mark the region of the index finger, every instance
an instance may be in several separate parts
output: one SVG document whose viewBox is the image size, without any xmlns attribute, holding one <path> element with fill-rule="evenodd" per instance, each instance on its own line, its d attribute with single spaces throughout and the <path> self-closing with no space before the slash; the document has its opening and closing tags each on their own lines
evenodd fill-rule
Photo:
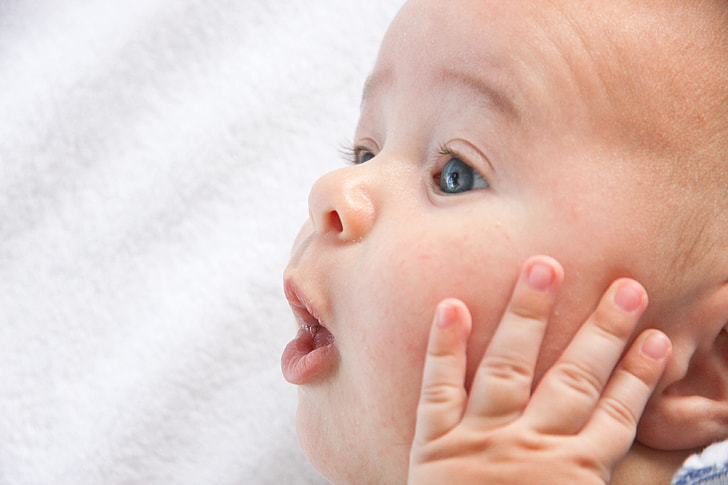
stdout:
<svg viewBox="0 0 728 485">
<path fill-rule="evenodd" d="M 434 440 L 447 433 L 460 422 L 467 398 L 464 386 L 466 363 L 466 346 L 471 328 L 471 317 L 468 309 L 462 301 L 450 298 L 439 303 L 431 328 L 423 371 L 420 399 L 417 410 L 417 418 L 414 444 L 421 444 Z"/>
</svg>

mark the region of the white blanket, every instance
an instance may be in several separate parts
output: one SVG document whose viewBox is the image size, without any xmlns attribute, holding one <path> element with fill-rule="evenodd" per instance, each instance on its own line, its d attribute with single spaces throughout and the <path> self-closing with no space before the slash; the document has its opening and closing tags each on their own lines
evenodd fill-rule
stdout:
<svg viewBox="0 0 728 485">
<path fill-rule="evenodd" d="M 294 436 L 295 389 L 283 381 L 278 367 L 281 350 L 294 333 L 293 322 L 282 294 L 281 277 L 295 233 L 307 215 L 306 197 L 313 181 L 324 171 L 343 165 L 337 150 L 353 133 L 362 83 L 373 63 L 380 38 L 401 0 L 132 0 L 113 2 L 101 0 L 3 0 L 0 4 L 0 484 L 325 484 L 304 460 Z"/>
</svg>

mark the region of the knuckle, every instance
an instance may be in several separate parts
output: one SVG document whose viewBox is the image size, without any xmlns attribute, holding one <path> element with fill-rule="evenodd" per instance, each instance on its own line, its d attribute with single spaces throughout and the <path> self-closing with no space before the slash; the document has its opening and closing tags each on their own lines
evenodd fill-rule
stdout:
<svg viewBox="0 0 728 485">
<path fill-rule="evenodd" d="M 428 351 L 425 363 L 425 370 L 429 369 L 439 374 L 446 374 L 453 369 L 457 369 L 459 367 L 461 358 L 455 353 L 448 351 Z"/>
<path fill-rule="evenodd" d="M 522 360 L 515 356 L 486 356 L 481 365 L 481 372 L 484 372 L 488 377 L 510 381 L 514 380 L 532 379 L 533 373 L 532 367 Z"/>
<path fill-rule="evenodd" d="M 423 387 L 421 394 L 421 402 L 431 404 L 442 404 L 460 401 L 465 397 L 465 390 L 461 387 L 456 386 L 448 383 L 439 383 L 437 384 Z"/>
<path fill-rule="evenodd" d="M 579 453 L 571 458 L 577 470 L 584 470 L 592 474 L 603 477 L 609 477 L 609 471 L 605 469 L 605 465 L 595 456 L 584 453 Z"/>
<path fill-rule="evenodd" d="M 525 431 L 514 438 L 517 443 L 517 448 L 522 449 L 530 453 L 541 453 L 549 449 L 551 445 L 548 440 L 547 437 L 540 433 L 534 432 L 531 430 L 523 430 Z"/>
<path fill-rule="evenodd" d="M 554 365 L 554 371 L 558 379 L 568 388 L 580 394 L 592 398 L 596 398 L 601 394 L 604 384 L 598 376 L 587 368 L 576 363 L 568 362 L 561 362 Z"/>
<path fill-rule="evenodd" d="M 613 341 L 624 341 L 630 336 L 632 329 L 631 320 L 629 316 L 617 311 L 611 307 L 605 309 L 603 305 L 598 307 L 593 318 L 593 326 L 601 333 L 603 337 Z"/>
<path fill-rule="evenodd" d="M 430 345 L 427 350 L 427 356 L 436 359 L 451 359 L 457 357 L 457 351 L 447 346 Z"/>
<path fill-rule="evenodd" d="M 540 325 L 547 318 L 548 314 L 547 309 L 543 309 L 543 305 L 528 304 L 520 303 L 512 307 L 510 311 L 511 315 L 526 324 L 531 325 Z"/>
<path fill-rule="evenodd" d="M 614 421 L 628 429 L 636 429 L 638 418 L 627 404 L 620 400 L 612 397 L 607 396 L 602 399 L 601 406 L 605 413 Z"/>
</svg>

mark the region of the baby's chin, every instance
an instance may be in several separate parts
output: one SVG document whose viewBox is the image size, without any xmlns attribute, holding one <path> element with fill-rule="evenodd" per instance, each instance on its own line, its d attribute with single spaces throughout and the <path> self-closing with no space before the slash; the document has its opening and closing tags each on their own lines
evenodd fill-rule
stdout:
<svg viewBox="0 0 728 485">
<path fill-rule="evenodd" d="M 336 432 L 332 437 L 331 429 L 334 424 L 331 420 L 326 420 L 326 414 L 317 412 L 322 408 L 309 402 L 311 396 L 306 395 L 307 389 L 299 389 L 299 402 L 296 417 L 296 432 L 299 444 L 309 462 L 315 467 L 317 471 L 334 484 L 346 483 L 346 476 L 344 464 L 348 461 L 346 456 L 342 456 L 342 450 L 346 447 L 337 444 Z"/>
<path fill-rule="evenodd" d="M 335 485 L 340 485 L 360 483 L 355 480 L 352 471 L 357 468 L 352 462 L 351 458 L 346 456 L 342 451 L 347 447 L 343 446 L 330 446 L 332 443 L 328 437 L 324 437 L 312 430 L 303 430 L 299 423 L 297 432 L 299 443 L 307 459 L 322 476 Z"/>
<path fill-rule="evenodd" d="M 306 457 L 321 475 L 335 485 L 362 485 L 405 484 L 407 475 L 409 451 L 409 445 L 397 448 L 386 437 L 362 436 L 360 431 L 347 426 L 338 426 L 330 421 L 319 422 L 320 417 L 313 421 L 299 403 L 296 426 L 299 443 Z M 369 446 L 369 442 L 377 442 L 381 446 Z"/>
</svg>

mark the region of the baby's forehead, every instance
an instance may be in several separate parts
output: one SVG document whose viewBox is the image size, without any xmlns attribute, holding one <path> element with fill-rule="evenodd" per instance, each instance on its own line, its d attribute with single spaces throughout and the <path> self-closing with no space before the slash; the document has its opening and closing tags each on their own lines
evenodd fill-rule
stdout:
<svg viewBox="0 0 728 485">
<path fill-rule="evenodd" d="M 676 1 L 672 0 L 615 0 L 607 2 L 600 0 L 510 0 L 506 2 L 495 0 L 409 0 L 393 24 L 397 33 L 389 42 L 402 43 L 418 34 L 425 34 L 419 41 L 427 52 L 441 48 L 445 31 L 458 32 L 464 43 L 448 45 L 454 63 L 462 53 L 478 51 L 486 62 L 497 60 L 497 53 L 502 58 L 517 55 L 520 62 L 538 62 L 541 54 L 558 51 L 564 62 L 578 68 L 585 57 L 605 74 L 604 83 L 620 74 L 627 78 L 657 70 L 676 69 L 685 64 L 704 67 L 707 51 L 722 45 L 725 54 L 728 13 L 728 4 L 721 0 Z M 419 28 L 413 28 L 412 24 L 419 24 Z"/>
<path fill-rule="evenodd" d="M 520 78 L 536 79 L 526 91 L 526 105 L 541 104 L 552 98 L 567 100 L 577 93 L 581 93 L 587 111 L 620 129 L 637 144 L 661 150 L 694 144 L 692 128 L 698 125 L 684 122 L 721 114 L 721 107 L 725 108 L 728 63 L 727 32 L 728 4 L 721 0 L 682 1 L 666 0 L 616 0 L 608 2 L 592 0 L 555 0 L 551 1 L 513 0 L 506 2 L 491 0 L 411 0 L 403 9 L 386 40 L 395 50 L 408 42 L 422 46 L 420 62 L 427 62 L 438 55 L 453 64 L 475 61 L 484 71 L 507 64 L 506 77 L 512 74 L 515 86 Z M 562 83 L 561 92 L 545 89 L 551 79 Z M 458 34 L 458 42 L 446 42 L 444 32 Z M 392 61 L 407 61 L 408 54 Z M 614 111 L 607 114 L 606 104 Z"/>
</svg>

